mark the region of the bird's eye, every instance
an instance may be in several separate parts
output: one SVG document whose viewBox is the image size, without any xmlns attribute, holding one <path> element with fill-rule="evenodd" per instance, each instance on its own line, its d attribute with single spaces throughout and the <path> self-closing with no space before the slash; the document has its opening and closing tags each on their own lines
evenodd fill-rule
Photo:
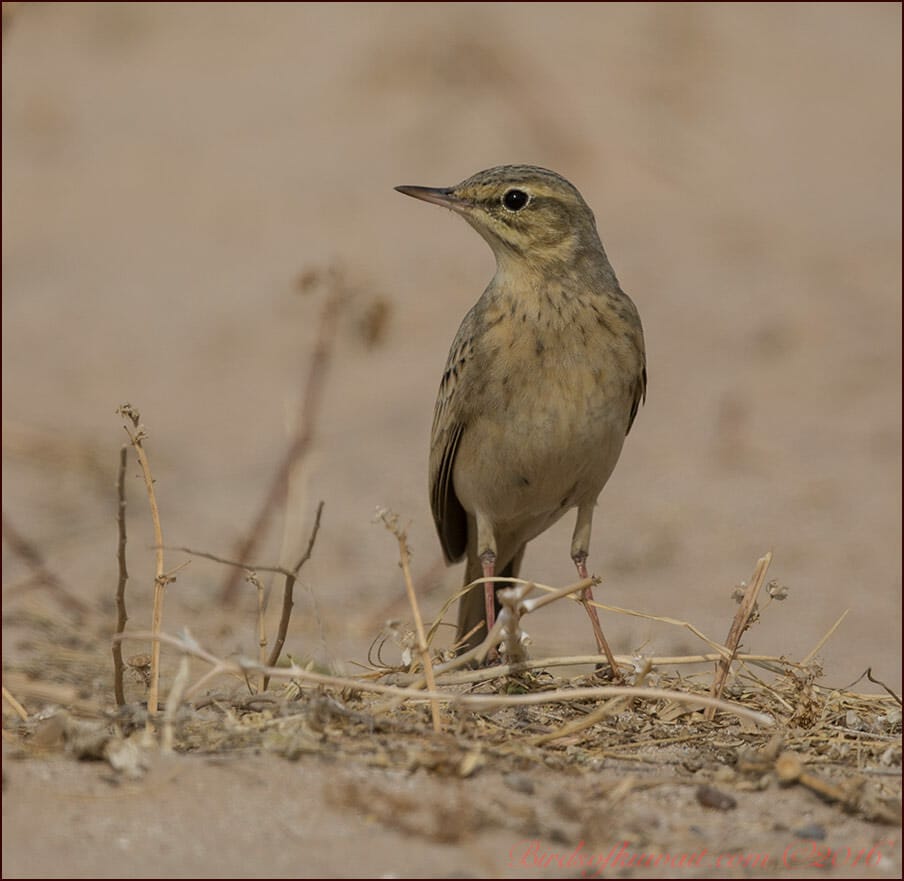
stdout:
<svg viewBox="0 0 904 881">
<path fill-rule="evenodd" d="M 502 196 L 502 203 L 505 208 L 510 211 L 515 212 L 519 211 L 526 206 L 529 200 L 529 195 L 523 191 L 518 189 L 510 189 Z"/>
</svg>

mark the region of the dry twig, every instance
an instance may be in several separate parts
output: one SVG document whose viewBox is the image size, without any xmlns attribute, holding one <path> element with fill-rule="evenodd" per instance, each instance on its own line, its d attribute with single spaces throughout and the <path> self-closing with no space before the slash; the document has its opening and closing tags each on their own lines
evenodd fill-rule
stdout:
<svg viewBox="0 0 904 881">
<path fill-rule="evenodd" d="M 11 551 L 27 565 L 38 583 L 50 589 L 70 612 L 80 617 L 89 611 L 89 606 L 83 601 L 69 591 L 58 576 L 50 570 L 37 546 L 14 527 L 5 514 L 2 517 L 2 533 L 8 544 Z"/>
<path fill-rule="evenodd" d="M 161 738 L 161 750 L 165 753 L 172 752 L 174 739 L 174 724 L 178 710 L 183 701 L 188 682 L 190 667 L 190 656 L 184 654 L 180 661 L 180 665 L 168 695 L 163 715 L 163 726 Z"/>
<path fill-rule="evenodd" d="M 268 666 L 275 666 L 278 662 L 286 637 L 292 609 L 294 605 L 294 589 L 299 571 L 311 557 L 321 523 L 323 507 L 325 503 L 321 499 L 316 510 L 314 523 L 305 552 L 291 569 L 283 566 L 276 566 L 251 564 L 218 556 L 214 554 L 185 547 L 172 548 L 182 552 L 246 571 L 248 579 L 260 587 L 260 582 L 256 580 L 256 572 L 269 572 L 283 575 L 285 579 L 281 614 L 275 642 L 267 662 Z M 266 646 L 259 592 L 259 646 Z M 270 680 L 265 676 L 262 681 L 262 690 L 266 690 Z"/>
<path fill-rule="evenodd" d="M 290 617 L 294 602 L 293 597 L 294 587 L 298 573 L 304 564 L 310 559 L 320 527 L 324 503 L 321 499 L 318 505 L 307 548 L 292 570 L 286 573 L 285 578 L 282 609 L 275 642 L 268 661 L 268 666 L 272 667 L 277 664 L 286 638 Z M 263 680 L 265 691 L 269 685 L 269 677 L 265 676 Z"/>
<path fill-rule="evenodd" d="M 264 667 L 249 659 L 222 659 L 204 649 L 188 634 L 181 638 L 163 633 L 156 635 L 146 632 L 136 632 L 128 637 L 138 639 L 153 638 L 162 643 L 166 643 L 211 665 L 212 669 L 186 691 L 186 700 L 216 675 L 230 674 L 244 678 L 251 672 L 265 672 L 269 677 L 295 680 L 319 687 L 330 687 L 383 694 L 392 697 L 417 701 L 441 701 L 461 709 L 487 712 L 505 707 L 526 706 L 548 703 L 564 703 L 614 697 L 628 697 L 652 700 L 666 700 L 706 707 L 712 706 L 764 726 L 771 726 L 775 722 L 770 716 L 739 705 L 700 694 L 692 694 L 664 689 L 617 686 L 606 686 L 571 688 L 517 695 L 470 695 L 439 691 L 430 691 L 386 685 L 366 680 L 318 673 L 293 664 L 287 667 Z"/>
<path fill-rule="evenodd" d="M 151 634 L 159 634 L 161 630 L 166 585 L 174 579 L 174 575 L 165 571 L 164 564 L 162 527 L 148 458 L 143 446 L 143 442 L 147 435 L 140 423 L 140 415 L 137 409 L 126 403 L 117 408 L 117 413 L 133 425 L 131 430 L 126 422 L 123 426 L 136 453 L 142 472 L 148 496 L 155 538 L 155 551 L 156 567 L 154 585 L 154 596 Z M 154 639 L 152 643 L 150 682 L 148 701 L 149 725 L 151 716 L 156 715 L 158 709 L 159 691 L 160 640 Z"/>
<path fill-rule="evenodd" d="M 534 587 L 541 587 L 550 591 L 547 595 L 531 599 L 521 598 L 517 600 L 518 610 L 517 617 L 527 614 L 564 597 L 571 596 L 595 582 L 592 578 L 584 579 L 577 583 L 560 589 L 547 588 L 522 579 L 502 578 L 478 578 L 459 593 L 461 593 L 487 581 L 513 583 L 528 590 Z M 504 606 L 494 625 L 482 643 L 449 661 L 436 667 L 434 672 L 438 675 L 443 674 L 466 667 L 473 662 L 482 663 L 491 650 L 497 646 L 503 635 L 503 629 L 510 626 L 509 622 L 511 613 Z M 500 670 L 505 669 L 512 673 L 528 670 L 526 659 L 516 663 L 508 663 L 504 667 L 496 666 L 491 668 L 493 675 L 489 678 L 495 678 L 500 675 Z M 414 685 L 418 687 L 423 686 L 423 680 Z M 599 663 L 598 655 L 593 663 Z M 438 626 L 435 623 L 430 633 Z M 449 606 L 448 602 L 443 611 Z"/>
<path fill-rule="evenodd" d="M 28 713 L 22 705 L 11 693 L 6 686 L 2 686 L 2 697 L 19 717 L 23 721 L 28 721 Z"/>
<path fill-rule="evenodd" d="M 750 584 L 745 593 L 739 608 L 733 620 L 726 642 L 727 654 L 716 664 L 716 672 L 711 690 L 711 697 L 720 698 L 725 686 L 732 662 L 736 657 L 741 637 L 748 627 L 756 605 L 757 597 L 765 581 L 765 576 L 773 554 L 768 552 L 758 562 Z M 716 708 L 710 704 L 705 713 L 706 720 L 711 721 L 714 717 Z"/>
<path fill-rule="evenodd" d="M 118 501 L 117 510 L 118 544 L 117 557 L 119 574 L 116 595 L 117 618 L 116 633 L 124 633 L 128 618 L 125 600 L 125 591 L 128 578 L 126 555 L 126 544 L 127 540 L 125 512 L 126 508 L 125 478 L 128 456 L 128 445 L 123 445 L 120 450 L 119 465 L 116 484 Z M 114 667 L 114 685 L 115 699 L 118 706 L 123 706 L 125 702 L 123 678 L 124 670 L 121 641 L 114 641 L 112 647 Z"/>
<path fill-rule="evenodd" d="M 849 613 L 849 609 L 843 612 L 835 622 L 817 643 L 814 647 L 804 658 L 801 663 L 804 667 L 811 663 L 821 650 L 826 643 L 840 626 Z"/>
<path fill-rule="evenodd" d="M 307 381 L 302 398 L 299 418 L 295 433 L 273 479 L 263 502 L 246 535 L 237 545 L 236 556 L 239 561 L 246 561 L 252 557 L 274 513 L 285 498 L 290 476 L 312 445 L 328 370 L 332 356 L 340 311 L 349 294 L 336 269 L 331 273 L 332 283 L 322 309 L 316 343 L 310 359 Z M 236 571 L 226 578 L 221 594 L 224 604 L 231 605 L 235 602 L 239 576 Z"/>
<path fill-rule="evenodd" d="M 397 515 L 385 509 L 380 509 L 377 514 L 385 526 L 396 538 L 399 545 L 400 563 L 403 573 L 406 591 L 414 619 L 425 680 L 429 690 L 435 692 L 436 688 L 429 648 L 417 599 L 413 584 L 410 568 L 410 553 L 407 543 L 407 534 L 399 527 Z M 431 700 L 431 710 L 433 729 L 438 733 L 441 729 L 439 706 L 436 700 Z"/>
<path fill-rule="evenodd" d="M 166 546 L 167 550 L 177 551 L 201 558 L 206 559 L 250 572 L 266 572 L 287 575 L 292 574 L 292 570 L 284 566 L 276 565 L 262 565 L 225 558 L 208 552 L 198 550 L 183 546 Z"/>
<path fill-rule="evenodd" d="M 502 653 L 508 663 L 516 665 L 527 660 L 526 645 L 526 635 L 520 625 L 520 619 L 525 610 L 525 597 L 533 588 L 532 584 L 518 585 L 499 591 L 497 595 L 501 603 L 500 616 L 503 620 L 502 625 Z"/>
<path fill-rule="evenodd" d="M 249 570 L 246 574 L 246 580 L 255 587 L 257 599 L 257 623 L 258 661 L 263 664 L 266 660 L 266 651 L 267 641 L 265 615 L 266 609 L 266 602 L 265 589 L 263 583 L 254 571 Z M 262 676 L 260 686 L 260 691 L 264 691 L 266 687 Z"/>
<path fill-rule="evenodd" d="M 896 701 L 899 706 L 902 706 L 902 698 L 885 683 L 878 679 L 874 678 L 871 667 L 864 672 L 868 680 L 873 683 L 881 686 L 887 693 L 890 696 Z"/>
<path fill-rule="evenodd" d="M 856 810 L 863 808 L 856 790 L 847 790 L 808 771 L 798 756 L 790 752 L 784 752 L 775 759 L 774 770 L 777 779 L 784 786 L 800 784 L 826 801 L 839 803 L 849 809 Z M 869 811 L 875 818 L 887 824 L 899 826 L 901 822 L 900 810 L 894 811 L 883 805 L 872 805 Z"/>
</svg>

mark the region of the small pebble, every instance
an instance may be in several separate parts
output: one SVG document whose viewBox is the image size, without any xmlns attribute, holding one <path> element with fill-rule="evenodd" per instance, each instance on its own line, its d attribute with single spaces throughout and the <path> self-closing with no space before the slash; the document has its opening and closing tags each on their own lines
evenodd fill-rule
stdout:
<svg viewBox="0 0 904 881">
<path fill-rule="evenodd" d="M 696 797 L 700 805 L 722 811 L 733 809 L 737 806 L 736 800 L 730 795 L 719 790 L 714 787 L 705 784 L 698 787 L 696 793 Z"/>
<path fill-rule="evenodd" d="M 822 841 L 826 838 L 826 831 L 824 827 L 818 824 L 813 823 L 794 830 L 794 836 L 802 839 Z"/>
<path fill-rule="evenodd" d="M 502 775 L 502 780 L 506 786 L 515 791 L 530 795 L 534 794 L 535 788 L 533 781 L 525 774 L 513 772 Z"/>
</svg>

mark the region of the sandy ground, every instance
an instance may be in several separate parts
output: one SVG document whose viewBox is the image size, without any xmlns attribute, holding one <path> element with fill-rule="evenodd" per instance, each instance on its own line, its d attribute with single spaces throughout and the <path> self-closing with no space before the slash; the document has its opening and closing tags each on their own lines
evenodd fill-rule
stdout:
<svg viewBox="0 0 904 881">
<path fill-rule="evenodd" d="M 405 519 L 426 614 L 436 612 L 461 575 L 442 567 L 425 494 L 427 445 L 436 387 L 456 325 L 493 273 L 490 251 L 459 219 L 393 193 L 396 184 L 448 185 L 490 165 L 520 161 L 552 167 L 574 181 L 594 209 L 611 261 L 643 315 L 650 391 L 597 513 L 590 568 L 602 576 L 601 601 L 687 621 L 722 640 L 735 607 L 729 595 L 767 549 L 775 554 L 770 574 L 791 590 L 744 639 L 748 650 L 803 658 L 847 608 L 850 614 L 820 654 L 828 684 L 846 687 L 867 669 L 900 690 L 901 590 L 900 7 L 896 4 L 765 5 L 605 4 L 3 4 L 3 355 L 4 665 L 41 661 L 21 616 L 40 602 L 68 615 L 9 546 L 8 525 L 30 541 L 65 588 L 104 613 L 93 626 L 98 639 L 112 629 L 116 567 L 113 481 L 123 433 L 115 408 L 127 400 L 142 411 L 167 542 L 229 555 L 253 518 L 286 446 L 306 374 L 324 291 L 299 280 L 338 265 L 354 296 L 342 314 L 312 453 L 291 488 L 288 523 L 272 529 L 258 561 L 289 560 L 304 546 L 318 499 L 326 501 L 322 527 L 286 646 L 295 657 L 350 671 L 390 617 L 407 617 L 394 539 L 372 521 L 376 506 L 389 506 Z M 245 756 L 214 763 L 173 760 L 142 800 L 102 782 L 99 767 L 35 761 L 12 765 L 4 794 L 4 876 L 104 876 L 505 875 L 514 833 L 486 832 L 446 846 L 338 808 L 320 795 L 329 767 Z M 256 652 L 251 591 L 234 610 L 221 609 L 222 566 L 196 559 L 169 590 L 165 627 L 186 627 L 221 654 Z M 153 541 L 140 478 L 133 467 L 128 486 L 132 623 L 146 627 Z M 702 651 L 688 630 L 607 614 L 604 622 L 616 652 L 664 655 Z M 590 650 L 592 637 L 580 611 L 558 603 L 532 632 L 535 656 Z M 530 546 L 524 573 L 550 585 L 570 581 L 570 518 Z M 803 801 L 791 810 L 816 810 L 838 846 L 889 840 L 888 832 Z M 702 838 L 714 850 L 756 849 L 756 835 L 734 841 L 704 817 Z M 102 671 L 88 681 L 86 697 L 110 702 L 111 680 Z M 898 833 L 877 873 L 901 871 Z M 248 805 L 238 824 L 224 820 L 218 805 Z M 757 794 L 749 818 L 771 807 Z"/>
<path fill-rule="evenodd" d="M 537 790 L 527 795 L 515 788 L 519 778 L 488 771 L 478 786 L 494 819 L 478 818 L 473 797 L 474 785 L 454 780 L 436 788 L 427 774 L 393 772 L 243 755 L 220 759 L 172 758 L 152 768 L 152 783 L 108 783 L 93 765 L 56 762 L 17 764 L 12 787 L 19 808 L 4 810 L 4 842 L 34 840 L 37 823 L 44 843 L 25 855 L 21 846 L 4 855 L 4 877 L 152 878 L 275 877 L 545 878 L 564 877 L 732 877 L 893 878 L 901 875 L 899 830 L 864 825 L 815 800 L 785 825 L 777 817 L 772 792 L 748 793 L 742 821 L 735 810 L 721 815 L 696 803 L 693 785 L 657 787 L 654 795 L 642 791 L 615 811 L 597 809 L 596 843 L 573 840 L 581 804 L 592 805 L 617 785 L 614 773 L 569 779 L 563 788 L 560 774 L 541 769 L 529 775 Z M 522 828 L 539 791 L 556 792 L 538 821 L 544 835 Z M 688 862 L 687 867 L 643 866 L 643 860 L 665 855 Z M 830 829 L 828 839 L 812 841 L 813 830 Z"/>
</svg>

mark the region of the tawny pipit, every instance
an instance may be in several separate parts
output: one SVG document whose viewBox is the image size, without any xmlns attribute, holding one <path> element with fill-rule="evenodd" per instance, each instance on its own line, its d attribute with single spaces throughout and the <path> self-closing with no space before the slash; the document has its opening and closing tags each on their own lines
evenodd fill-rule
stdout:
<svg viewBox="0 0 904 881">
<path fill-rule="evenodd" d="M 450 188 L 396 187 L 399 192 L 454 210 L 478 231 L 494 251 L 498 268 L 487 289 L 465 317 L 452 344 L 438 394 L 432 430 L 429 472 L 432 511 L 446 560 L 451 564 L 467 554 L 465 585 L 482 576 L 517 577 L 526 544 L 575 507 L 579 509 L 570 552 L 580 577 L 585 579 L 593 512 L 598 496 L 614 468 L 647 386 L 642 326 L 634 303 L 621 289 L 598 236 L 594 215 L 574 186 L 553 171 L 531 166 L 503 166 L 485 170 Z M 457 637 L 470 647 L 483 640 L 498 610 L 493 583 L 487 583 L 483 595 L 473 589 L 460 602 Z M 582 596 L 600 651 L 605 654 L 615 677 L 619 675 L 587 587 Z"/>
</svg>

